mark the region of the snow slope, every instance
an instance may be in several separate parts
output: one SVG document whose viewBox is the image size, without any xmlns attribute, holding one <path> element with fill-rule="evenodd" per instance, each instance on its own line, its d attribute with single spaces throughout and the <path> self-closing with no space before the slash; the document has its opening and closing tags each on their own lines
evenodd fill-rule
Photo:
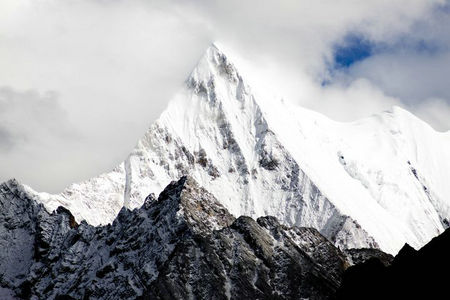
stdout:
<svg viewBox="0 0 450 300">
<path fill-rule="evenodd" d="M 38 193 L 27 187 L 28 192 L 51 211 L 62 205 L 70 210 L 78 220 L 84 219 L 92 225 L 110 223 L 123 206 L 134 208 L 140 206 L 149 192 L 158 193 L 171 181 L 189 174 L 216 197 L 234 216 L 245 215 L 256 217 L 272 214 L 285 224 L 314 227 L 340 247 L 379 247 L 386 252 L 395 253 L 406 243 L 418 248 L 445 229 L 450 219 L 450 195 L 450 133 L 439 133 L 408 112 L 400 108 L 351 123 L 338 123 L 315 112 L 275 100 L 251 90 L 234 65 L 216 46 L 212 44 L 187 80 L 184 89 L 177 94 L 160 117 L 149 129 L 125 161 L 110 172 L 80 183 L 72 184 L 60 195 Z"/>
</svg>

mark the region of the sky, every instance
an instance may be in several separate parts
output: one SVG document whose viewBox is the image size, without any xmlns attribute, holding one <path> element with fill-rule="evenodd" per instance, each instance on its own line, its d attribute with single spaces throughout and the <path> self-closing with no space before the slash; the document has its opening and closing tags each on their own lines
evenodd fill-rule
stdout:
<svg viewBox="0 0 450 300">
<path fill-rule="evenodd" d="M 1 0 L 0 5 L 0 181 L 15 178 L 39 191 L 59 192 L 67 185 L 108 171 L 123 160 L 151 123 L 155 121 L 184 81 L 207 47 L 217 41 L 238 55 L 258 78 L 250 78 L 272 88 L 282 97 L 340 121 L 351 121 L 390 109 L 394 105 L 401 106 L 415 114 L 439 131 L 448 131 L 450 127 L 450 2 L 442 0 L 303 0 L 297 1 L 239 0 L 168 0 L 164 1 L 138 0 Z"/>
</svg>

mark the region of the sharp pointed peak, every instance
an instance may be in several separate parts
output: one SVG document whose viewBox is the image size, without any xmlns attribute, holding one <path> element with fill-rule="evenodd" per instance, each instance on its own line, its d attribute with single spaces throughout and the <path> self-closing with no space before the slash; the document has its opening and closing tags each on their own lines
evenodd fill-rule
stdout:
<svg viewBox="0 0 450 300">
<path fill-rule="evenodd" d="M 210 67 L 219 67 L 222 65 L 233 65 L 233 64 L 230 60 L 228 55 L 225 52 L 222 46 L 220 46 L 217 42 L 213 42 L 208 47 L 199 61 L 196 68 L 194 69 L 197 69 L 206 62 Z"/>
<path fill-rule="evenodd" d="M 212 49 L 210 50 L 220 51 L 220 47 L 218 42 L 211 42 L 208 48 L 207 49 L 207 50 Z"/>
<path fill-rule="evenodd" d="M 188 78 L 187 83 L 189 87 L 200 91 L 207 87 L 209 82 L 217 78 L 221 77 L 231 82 L 238 82 L 240 76 L 234 63 L 230 60 L 229 56 L 225 54 L 221 45 L 216 42 L 212 42 L 208 47 Z"/>
<path fill-rule="evenodd" d="M 219 42 L 215 41 L 213 42 L 211 42 L 209 46 L 206 49 L 205 53 L 212 52 L 219 53 L 217 54 L 225 55 L 226 57 L 226 53 L 224 53 L 229 51 L 225 51 L 225 47 Z"/>
<path fill-rule="evenodd" d="M 157 200 L 148 203 L 146 209 L 154 210 L 160 214 L 166 216 L 171 215 L 183 220 L 196 232 L 210 232 L 214 229 L 218 229 L 229 225 L 234 221 L 234 217 L 228 211 L 213 195 L 199 185 L 193 177 L 189 176 L 182 176 L 179 180 L 171 182 L 160 194 Z"/>
</svg>

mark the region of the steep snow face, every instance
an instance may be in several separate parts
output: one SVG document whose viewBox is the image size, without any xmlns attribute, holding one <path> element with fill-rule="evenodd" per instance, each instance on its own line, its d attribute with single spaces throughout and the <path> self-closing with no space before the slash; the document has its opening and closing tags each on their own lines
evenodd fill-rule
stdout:
<svg viewBox="0 0 450 300">
<path fill-rule="evenodd" d="M 387 252 L 396 253 L 406 241 L 417 249 L 448 226 L 450 187 L 445 183 L 450 173 L 450 133 L 437 133 L 428 125 L 403 109 L 396 107 L 390 112 L 385 112 L 353 123 L 342 123 L 334 122 L 317 113 L 287 104 L 274 106 L 262 101 L 261 106 L 263 110 L 269 112 L 266 118 L 282 143 L 299 163 L 301 168 L 341 212 L 354 218 L 379 244 Z"/>
<path fill-rule="evenodd" d="M 245 215 L 256 217 L 273 214 L 284 224 L 314 227 L 337 245 L 343 247 L 378 247 L 393 254 L 406 242 L 418 248 L 445 229 L 450 219 L 450 203 L 445 197 L 450 195 L 450 185 L 446 184 L 450 174 L 450 135 L 435 132 L 426 124 L 400 108 L 352 123 L 340 123 L 332 121 L 317 113 L 268 98 L 251 90 L 233 64 L 214 44 L 207 51 L 186 82 L 186 87 L 176 95 L 158 121 L 153 124 L 126 160 L 111 172 L 69 187 L 60 195 L 39 194 L 27 189 L 51 211 L 61 204 L 71 210 L 77 220 L 84 219 L 93 225 L 110 223 L 123 206 L 134 208 L 142 205 L 146 195 L 152 192 L 158 193 L 171 181 L 188 173 L 216 197 L 234 216 Z"/>
<path fill-rule="evenodd" d="M 448 226 L 450 189 L 446 181 L 450 173 L 450 152 L 449 135 L 437 133 L 426 124 L 404 110 L 394 107 L 393 112 L 387 112 L 369 119 L 351 124 L 344 132 L 341 143 L 336 143 L 333 147 L 339 147 L 340 154 L 339 161 L 343 168 L 360 189 L 365 189 L 369 194 L 364 202 L 371 202 L 385 211 L 390 219 L 398 222 L 389 224 L 400 230 L 405 237 L 407 242 L 417 248 Z M 392 236 L 393 242 L 399 238 Z M 373 210 L 376 216 L 378 211 Z M 336 170 L 340 167 L 335 165 Z"/>
</svg>

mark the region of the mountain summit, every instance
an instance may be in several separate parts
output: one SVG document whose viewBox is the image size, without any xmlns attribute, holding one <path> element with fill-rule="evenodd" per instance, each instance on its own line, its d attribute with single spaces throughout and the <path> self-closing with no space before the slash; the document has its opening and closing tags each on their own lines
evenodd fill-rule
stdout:
<svg viewBox="0 0 450 300">
<path fill-rule="evenodd" d="M 334 122 L 315 112 L 285 103 L 271 101 L 265 96 L 252 91 L 236 67 L 220 49 L 213 45 L 208 49 L 186 81 L 185 87 L 170 101 L 168 107 L 145 134 L 125 161 L 108 173 L 70 186 L 60 196 L 34 192 L 31 188 L 25 187 L 26 192 L 52 212 L 59 206 L 67 207 L 78 221 L 84 220 L 93 225 L 111 223 L 123 206 L 130 208 L 140 207 L 150 192 L 159 193 L 170 182 L 188 174 L 213 195 L 235 216 L 246 215 L 253 217 L 273 215 L 282 223 L 291 226 L 314 227 L 340 248 L 365 247 L 378 247 L 389 253 L 396 253 L 406 242 L 415 247 L 420 247 L 448 227 L 450 218 L 450 204 L 444 197 L 450 195 L 450 135 L 436 132 L 429 126 L 408 112 L 396 107 L 391 111 L 351 123 Z"/>
</svg>

